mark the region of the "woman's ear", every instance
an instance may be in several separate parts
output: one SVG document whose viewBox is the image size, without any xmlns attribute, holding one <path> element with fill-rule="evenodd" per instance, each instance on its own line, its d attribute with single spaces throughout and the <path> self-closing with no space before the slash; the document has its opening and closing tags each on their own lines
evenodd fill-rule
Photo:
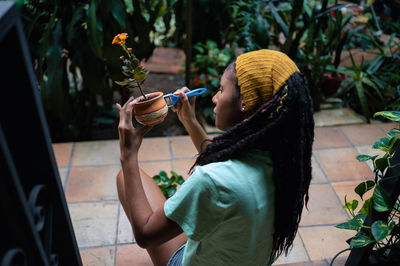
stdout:
<svg viewBox="0 0 400 266">
<path fill-rule="evenodd" d="M 241 96 L 239 100 L 240 108 L 241 112 L 246 113 L 247 110 L 242 97 Z"/>
</svg>

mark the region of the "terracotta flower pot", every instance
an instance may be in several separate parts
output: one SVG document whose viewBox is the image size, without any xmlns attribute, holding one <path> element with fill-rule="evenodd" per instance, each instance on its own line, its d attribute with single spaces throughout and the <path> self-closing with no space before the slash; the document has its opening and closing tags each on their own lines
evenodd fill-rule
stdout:
<svg viewBox="0 0 400 266">
<path fill-rule="evenodd" d="M 155 93 L 146 94 L 146 98 L 150 98 L 149 100 L 135 103 L 133 107 L 133 110 L 136 120 L 142 124 L 147 125 L 155 125 L 160 123 L 164 120 L 168 113 L 168 108 L 165 101 L 163 97 L 163 92 L 153 92 Z"/>
</svg>

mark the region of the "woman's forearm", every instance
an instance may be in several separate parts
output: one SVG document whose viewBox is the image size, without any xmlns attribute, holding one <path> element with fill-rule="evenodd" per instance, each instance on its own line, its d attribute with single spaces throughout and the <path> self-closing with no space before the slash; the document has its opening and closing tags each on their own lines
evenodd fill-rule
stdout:
<svg viewBox="0 0 400 266">
<path fill-rule="evenodd" d="M 190 136 L 192 141 L 196 148 L 199 153 L 203 151 L 209 143 L 209 141 L 204 141 L 208 139 L 208 137 L 205 131 L 197 119 L 196 119 L 189 122 L 183 123 L 184 126 Z"/>
<path fill-rule="evenodd" d="M 143 186 L 140 175 L 137 153 L 123 158 L 121 158 L 122 169 L 124 174 L 125 191 L 125 195 L 126 201 L 128 208 L 128 212 L 127 214 L 132 226 L 132 228 L 136 238 L 140 239 L 143 234 L 146 225 L 153 212 L 145 194 Z"/>
</svg>

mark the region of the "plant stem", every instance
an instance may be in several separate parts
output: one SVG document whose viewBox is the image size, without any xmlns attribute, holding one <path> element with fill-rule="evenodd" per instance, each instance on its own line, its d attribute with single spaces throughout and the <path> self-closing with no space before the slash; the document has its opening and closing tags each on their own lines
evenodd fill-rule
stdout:
<svg viewBox="0 0 400 266">
<path fill-rule="evenodd" d="M 346 251 L 351 250 L 351 248 L 347 248 L 343 250 L 336 254 L 330 263 L 330 266 L 332 266 L 335 259 L 341 254 Z"/>
<path fill-rule="evenodd" d="M 137 82 L 137 84 L 139 88 L 141 93 L 145 100 L 147 100 L 146 96 L 145 95 L 142 90 L 141 86 L 139 82 Z"/>
</svg>

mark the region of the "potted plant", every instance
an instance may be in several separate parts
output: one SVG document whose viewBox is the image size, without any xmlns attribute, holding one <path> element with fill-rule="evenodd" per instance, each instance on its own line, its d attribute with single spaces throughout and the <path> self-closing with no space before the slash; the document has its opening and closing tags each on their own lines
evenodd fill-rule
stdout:
<svg viewBox="0 0 400 266">
<path fill-rule="evenodd" d="M 392 160 L 398 150 L 400 141 L 400 129 L 395 128 L 388 132 L 386 137 L 379 139 L 371 148 L 382 150 L 385 154 L 381 156 L 360 155 L 356 157 L 361 162 L 365 162 L 371 160 L 373 164 L 375 179 L 362 182 L 355 188 L 355 191 L 364 202 L 362 207 L 358 213 L 354 213 L 359 203 L 357 199 L 347 202 L 346 196 L 343 208 L 348 210 L 353 219 L 335 226 L 338 228 L 357 231 L 355 235 L 347 241 L 351 247 L 338 253 L 332 260 L 331 265 L 337 256 L 343 252 L 355 248 L 362 248 L 368 246 L 372 246 L 372 248 L 365 265 L 400 265 L 400 225 L 399 221 L 400 213 L 400 200 L 398 192 L 400 174 L 395 167 L 400 166 L 398 159 L 399 154 L 396 155 L 396 160 Z M 375 113 L 374 117 L 381 116 L 396 122 L 400 121 L 400 111 L 383 111 Z M 368 191 L 373 189 L 372 196 L 363 200 L 363 195 Z"/>
<path fill-rule="evenodd" d="M 163 92 L 155 92 L 147 94 L 144 94 L 141 86 L 146 79 L 149 72 L 141 65 L 139 59 L 135 57 L 131 48 L 127 47 L 126 42 L 128 35 L 127 33 L 120 33 L 114 37 L 112 44 L 116 44 L 121 46 L 125 54 L 120 57 L 123 63 L 122 68 L 122 74 L 127 77 L 124 81 L 115 81 L 116 84 L 130 88 L 139 88 L 142 95 L 140 101 L 134 104 L 133 111 L 136 120 L 142 124 L 147 125 L 155 125 L 160 123 L 164 120 L 168 113 L 168 108 L 166 102 L 163 97 Z"/>
</svg>

